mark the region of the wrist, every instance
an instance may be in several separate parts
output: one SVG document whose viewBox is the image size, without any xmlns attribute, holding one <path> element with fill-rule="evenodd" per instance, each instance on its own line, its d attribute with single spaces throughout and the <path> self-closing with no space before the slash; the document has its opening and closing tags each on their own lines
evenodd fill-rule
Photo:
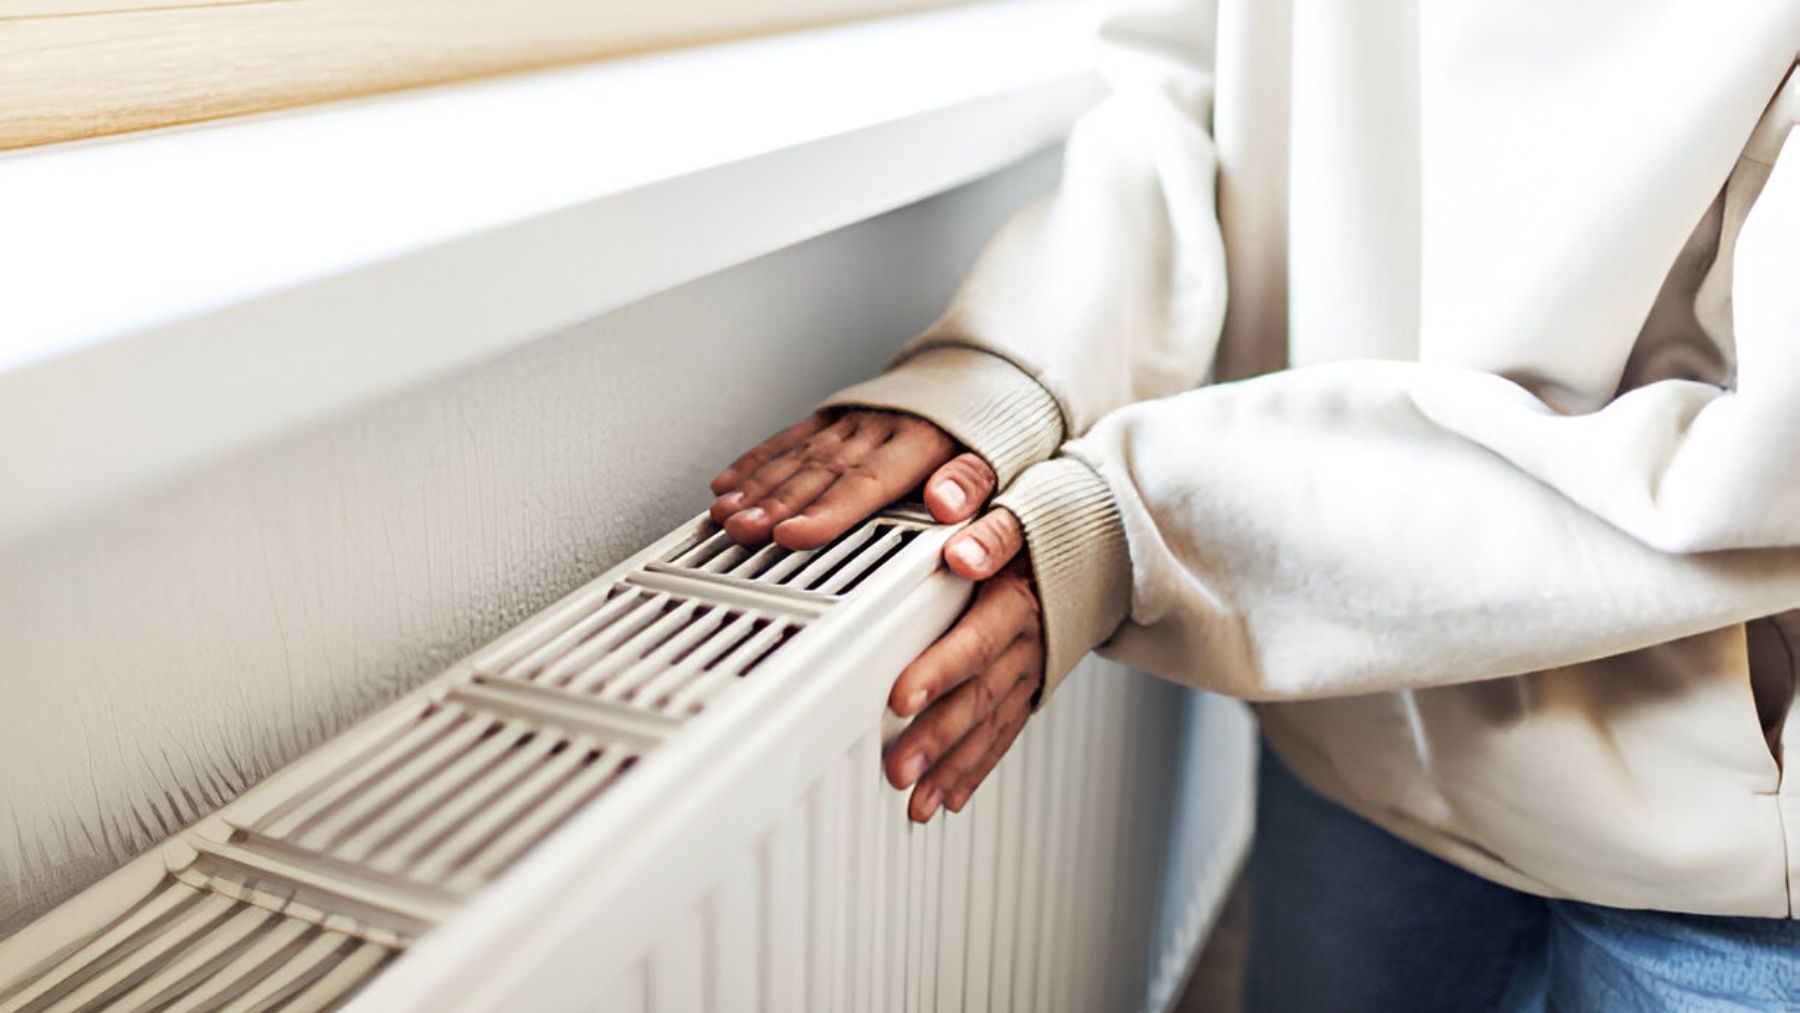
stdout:
<svg viewBox="0 0 1800 1013">
<path fill-rule="evenodd" d="M 999 487 L 1004 488 L 1030 466 L 1049 458 L 1063 439 L 1062 415 L 1054 398 L 1030 375 L 1006 359 L 990 353 L 962 346 L 941 346 L 924 350 L 904 359 L 882 375 L 834 394 L 820 405 L 820 409 L 869 408 L 906 412 L 930 421 L 984 459 L 995 472 Z"/>
<path fill-rule="evenodd" d="M 1089 466 L 1075 458 L 1063 457 L 1029 467 L 995 502 L 1018 516 L 1030 557 L 1042 614 L 1045 640 L 1044 698 L 1084 655 L 1110 637 L 1129 613 L 1131 594 L 1130 558 L 1123 525 L 1109 486 Z"/>
</svg>

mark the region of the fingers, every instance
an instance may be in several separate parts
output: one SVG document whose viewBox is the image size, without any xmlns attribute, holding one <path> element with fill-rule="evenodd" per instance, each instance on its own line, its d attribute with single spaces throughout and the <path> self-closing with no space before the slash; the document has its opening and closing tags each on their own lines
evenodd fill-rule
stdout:
<svg viewBox="0 0 1800 1013">
<path fill-rule="evenodd" d="M 1040 634 L 1038 603 L 1023 572 L 1010 572 L 981 585 L 974 603 L 956 624 L 899 675 L 890 693 L 889 708 L 900 717 L 912 717 L 972 676 L 982 671 L 1015 641 L 1022 638 L 1035 642 Z"/>
<path fill-rule="evenodd" d="M 753 457 L 761 448 L 739 461 L 748 471 L 735 467 L 726 473 L 736 484 L 713 503 L 709 515 L 743 545 L 766 542 L 774 525 L 808 503 L 830 484 L 838 469 L 838 462 L 869 451 L 886 440 L 892 424 L 877 414 L 851 412 L 797 441 L 790 441 L 758 463 Z M 780 435 L 764 445 L 772 446 L 782 439 Z"/>
<path fill-rule="evenodd" d="M 1024 535 L 1018 519 L 1010 510 L 1001 508 L 991 511 L 954 536 L 945 544 L 944 559 L 954 573 L 971 580 L 986 580 L 998 573 L 1017 555 L 1024 542 Z"/>
<path fill-rule="evenodd" d="M 767 541 L 776 526 L 813 501 L 841 477 L 827 469 L 814 466 L 803 466 L 758 500 L 754 507 L 731 514 L 724 523 L 725 530 L 732 539 L 742 545 L 760 545 Z"/>
<path fill-rule="evenodd" d="M 902 413 L 853 409 L 831 420 L 816 416 L 778 433 L 738 459 L 713 481 L 712 519 L 740 544 L 757 546 L 772 538 L 786 548 L 800 550 L 822 546 L 916 487 L 924 485 L 927 506 L 941 522 L 957 522 L 972 516 L 993 492 L 997 480 L 991 467 L 975 453 L 957 454 L 955 440 L 928 420 Z"/>
<path fill-rule="evenodd" d="M 1013 688 L 989 722 L 995 729 L 986 752 L 974 766 L 964 771 L 957 786 L 947 794 L 947 806 L 954 812 L 960 812 L 973 794 L 992 772 L 1018 737 L 1030 716 L 1033 699 L 1042 681 L 1041 668 L 1036 676 L 1023 680 Z"/>
<path fill-rule="evenodd" d="M 802 510 L 781 522 L 773 533 L 774 539 L 785 548 L 800 550 L 815 548 L 825 544 L 897 499 L 918 482 L 906 480 L 908 476 L 890 473 L 880 474 L 860 471 L 836 477 L 834 482 Z"/>
<path fill-rule="evenodd" d="M 986 666 L 979 674 L 962 682 L 939 702 L 925 711 L 896 741 L 883 762 L 891 784 L 897 788 L 908 788 L 949 756 L 992 713 L 1016 683 L 1030 676 L 1041 663 L 1041 656 L 1034 641 L 1018 639 Z M 985 753 L 985 745 L 967 758 L 964 766 L 971 766 Z M 955 787 L 954 779 L 944 787 Z"/>
<path fill-rule="evenodd" d="M 927 507 L 939 523 L 958 523 L 971 517 L 987 499 L 996 486 L 996 476 L 992 468 L 977 454 L 965 451 L 934 472 L 926 485 L 924 496 Z"/>
<path fill-rule="evenodd" d="M 1034 674 L 1013 683 L 1006 695 L 992 711 L 940 761 L 929 770 L 914 788 L 908 806 L 909 817 L 918 822 L 928 822 L 942 805 L 958 812 L 1015 740 L 1028 717 L 1038 677 Z"/>
<path fill-rule="evenodd" d="M 1031 701 L 1043 679 L 1043 651 L 1038 603 L 1025 567 L 1016 564 L 982 583 L 969 610 L 951 629 L 899 675 L 890 694 L 890 708 L 900 716 L 918 715 L 884 758 L 884 772 L 893 787 L 913 790 L 908 804 L 909 818 L 926 823 L 946 804 L 958 812 L 1010 747 L 1029 715 Z"/>
<path fill-rule="evenodd" d="M 784 438 L 797 430 L 791 428 L 740 459 L 741 471 L 737 465 L 720 477 L 731 476 L 734 485 L 715 501 L 710 511 L 715 522 L 722 524 L 734 513 L 757 506 L 766 494 L 809 465 L 824 463 L 845 452 L 847 446 L 869 440 L 878 445 L 885 435 L 879 419 L 861 419 L 858 413 L 850 413 L 806 434 L 795 442 Z M 753 456 L 779 443 L 784 444 L 758 458 Z"/>
<path fill-rule="evenodd" d="M 723 495 L 735 490 L 741 480 L 774 456 L 802 442 L 828 425 L 827 419 L 821 415 L 813 415 L 777 433 L 742 455 L 711 481 L 711 490 L 716 495 Z"/>
<path fill-rule="evenodd" d="M 736 514 L 761 507 L 767 494 L 809 465 L 809 460 L 800 453 L 810 442 L 799 447 L 791 448 L 758 466 L 749 476 L 741 480 L 737 489 L 717 499 L 709 512 L 716 523 L 725 524 Z"/>
<path fill-rule="evenodd" d="M 928 824 L 949 797 L 946 786 L 954 787 L 958 779 L 945 776 L 942 772 L 953 766 L 967 764 L 984 755 L 991 740 L 991 729 L 985 720 L 976 733 L 964 738 L 948 756 L 919 780 L 913 789 L 908 801 L 908 817 L 915 822 Z"/>
<path fill-rule="evenodd" d="M 885 439 L 872 445 L 862 439 L 862 431 L 823 465 L 839 476 L 811 502 L 802 504 L 774 532 L 775 541 L 790 549 L 809 549 L 826 543 L 917 486 L 954 454 L 955 443 L 933 424 L 911 416 L 881 415 L 890 428 Z"/>
</svg>

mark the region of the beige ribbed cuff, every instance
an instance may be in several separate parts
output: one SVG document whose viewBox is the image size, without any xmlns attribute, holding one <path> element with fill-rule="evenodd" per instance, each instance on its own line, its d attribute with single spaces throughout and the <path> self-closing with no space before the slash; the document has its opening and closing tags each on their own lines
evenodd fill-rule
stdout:
<svg viewBox="0 0 1800 1013">
<path fill-rule="evenodd" d="M 970 449 L 983 457 L 996 472 L 1000 489 L 1005 487 L 1030 465 L 1048 458 L 1063 441 L 1062 415 L 1053 396 L 1032 377 L 1003 357 L 965 347 L 936 347 L 902 360 L 886 373 L 836 393 L 821 404 L 819 408 L 858 407 L 904 411 L 930 420 Z"/>
<path fill-rule="evenodd" d="M 1021 521 L 1030 555 L 1042 611 L 1046 644 L 1045 681 L 1039 704 L 1089 651 L 1110 637 L 1129 613 L 1131 594 L 1130 558 L 1125 533 L 1112 493 L 1104 481 L 1082 461 L 1064 457 L 1032 466 L 995 503 L 1012 511 Z"/>
</svg>

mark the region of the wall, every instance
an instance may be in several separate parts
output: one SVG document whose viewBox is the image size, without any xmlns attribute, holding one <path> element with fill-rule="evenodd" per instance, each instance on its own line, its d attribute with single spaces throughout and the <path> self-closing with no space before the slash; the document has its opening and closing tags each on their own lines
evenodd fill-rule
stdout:
<svg viewBox="0 0 1800 1013">
<path fill-rule="evenodd" d="M 174 477 L 156 491 L 0 547 L 0 936 L 42 911 L 706 505 L 705 481 L 747 443 L 791 420 L 833 389 L 870 373 L 941 308 L 985 238 L 1011 211 L 1053 181 L 1057 159 L 1043 155 L 986 180 L 649 299 L 460 374 L 363 409 L 200 474 Z"/>
</svg>

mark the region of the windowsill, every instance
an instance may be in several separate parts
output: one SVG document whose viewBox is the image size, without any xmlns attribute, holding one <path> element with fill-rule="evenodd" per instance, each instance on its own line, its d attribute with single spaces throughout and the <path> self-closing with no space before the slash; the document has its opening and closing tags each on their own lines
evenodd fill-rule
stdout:
<svg viewBox="0 0 1800 1013">
<path fill-rule="evenodd" d="M 977 178 L 1055 141 L 1097 96 L 1081 10 L 1065 0 L 1008 1 L 422 91 L 215 124 L 0 155 L 0 476 L 0 538 L 19 533 L 666 289 Z"/>
</svg>

